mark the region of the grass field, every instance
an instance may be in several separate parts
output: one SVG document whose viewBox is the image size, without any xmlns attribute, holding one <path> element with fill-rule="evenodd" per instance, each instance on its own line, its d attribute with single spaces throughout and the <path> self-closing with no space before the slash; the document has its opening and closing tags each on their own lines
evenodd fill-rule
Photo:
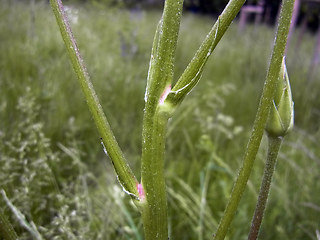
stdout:
<svg viewBox="0 0 320 240">
<path fill-rule="evenodd" d="M 0 208 L 12 222 L 21 239 L 36 239 L 39 234 L 45 239 L 143 239 L 142 226 L 138 212 L 118 184 L 110 162 L 104 154 L 99 138 L 65 51 L 60 34 L 49 5 L 37 3 L 33 8 L 26 4 L 0 0 L 0 189 L 4 189 L 8 199 L 0 194 Z M 275 30 L 269 26 L 248 26 L 245 32 L 239 34 L 236 21 L 224 37 L 209 61 L 200 82 L 194 91 L 190 94 L 169 123 L 166 162 L 166 178 L 168 187 L 170 239 L 211 239 L 226 205 L 234 180 L 243 157 L 265 78 Z M 75 36 L 104 109 L 119 142 L 137 175 L 140 165 L 141 134 L 145 87 L 152 39 L 161 12 L 151 11 L 146 12 L 99 8 L 91 6 L 75 6 L 68 9 Z M 297 47 L 298 32 L 294 34 L 288 53 L 287 63 L 295 104 L 295 128 L 286 138 L 279 157 L 267 211 L 261 230 L 260 239 L 268 240 L 317 239 L 315 231 L 320 230 L 320 102 L 318 96 L 320 88 L 320 72 L 318 67 L 311 80 L 308 72 L 315 42 L 314 36 L 306 33 L 301 44 Z M 262 175 L 267 145 L 264 139 L 248 186 L 228 235 L 229 240 L 246 239 L 248 233 Z M 203 17 L 186 13 L 183 17 L 177 52 L 176 78 L 179 76 L 214 22 L 213 17 Z M 9 207 L 9 200 L 27 219 L 18 218 Z M 23 227 L 22 221 L 30 227 Z"/>
</svg>

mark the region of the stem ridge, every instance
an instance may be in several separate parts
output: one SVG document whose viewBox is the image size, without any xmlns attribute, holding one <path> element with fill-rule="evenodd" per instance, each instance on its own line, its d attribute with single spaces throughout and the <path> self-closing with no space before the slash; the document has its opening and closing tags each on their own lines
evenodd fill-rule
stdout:
<svg viewBox="0 0 320 240">
<path fill-rule="evenodd" d="M 98 98 L 95 92 L 88 73 L 74 37 L 61 0 L 49 0 L 54 13 L 71 62 L 78 79 L 83 92 L 90 111 L 92 115 L 97 128 L 108 156 L 112 159 L 113 166 L 119 181 L 125 190 L 135 196 L 138 196 L 138 192 L 136 186 L 138 182 L 135 177 L 125 158 L 123 153 L 119 146 L 111 129 L 109 122 L 108 122 Z"/>
<path fill-rule="evenodd" d="M 283 4 L 281 8 L 280 17 L 273 50 L 265 84 L 263 90 L 250 138 L 247 146 L 242 165 L 239 171 L 239 173 L 232 190 L 231 195 L 223 216 L 220 222 L 214 238 L 216 240 L 220 240 L 224 239 L 235 214 L 243 193 L 246 187 L 261 141 L 266 124 L 273 97 L 274 96 L 277 84 L 277 80 L 280 72 L 282 60 L 285 52 L 286 43 L 293 9 L 294 0 L 283 0 Z"/>
<path fill-rule="evenodd" d="M 256 240 L 258 236 L 260 227 L 263 219 L 264 213 L 266 206 L 272 180 L 273 174 L 274 173 L 278 155 L 283 139 L 282 137 L 269 137 L 268 139 L 269 141 L 268 154 L 265 168 L 263 176 L 262 182 L 256 207 L 252 221 L 250 230 L 248 240 Z"/>
</svg>

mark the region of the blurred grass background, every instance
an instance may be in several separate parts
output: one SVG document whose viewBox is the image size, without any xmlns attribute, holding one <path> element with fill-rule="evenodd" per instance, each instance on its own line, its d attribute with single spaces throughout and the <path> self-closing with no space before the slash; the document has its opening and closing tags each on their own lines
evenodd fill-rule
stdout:
<svg viewBox="0 0 320 240">
<path fill-rule="evenodd" d="M 0 15 L 0 188 L 4 189 L 11 202 L 25 215 L 27 224 L 34 224 L 44 239 L 143 239 L 142 226 L 138 212 L 118 184 L 109 161 L 103 152 L 100 141 L 68 58 L 57 26 L 49 5 L 37 2 L 32 8 L 29 4 L 1 0 Z M 196 88 L 186 99 L 170 122 L 168 131 L 166 165 L 169 205 L 169 229 L 172 239 L 211 239 L 226 205 L 250 132 L 265 78 L 273 40 L 274 29 L 266 25 L 248 26 L 245 32 L 239 34 L 236 21 L 224 36 L 207 65 L 201 81 Z M 105 8 L 89 5 L 73 5 L 68 12 L 78 44 L 99 97 L 119 143 L 137 176 L 140 164 L 141 134 L 145 87 L 153 34 L 161 13 L 157 11 L 131 11 L 114 8 Z M 320 132 L 319 128 L 320 104 L 318 97 L 320 86 L 319 67 L 309 79 L 309 69 L 316 38 L 310 34 L 305 34 L 301 46 L 296 47 L 297 33 L 291 43 L 287 58 L 287 63 L 295 104 L 295 129 L 285 140 L 278 162 L 266 216 L 263 222 L 260 239 L 316 239 L 316 231 L 320 229 Z M 177 52 L 176 78 L 180 75 L 214 22 L 214 18 L 187 13 L 183 16 Z M 255 205 L 262 174 L 267 144 L 264 138 L 254 170 L 227 239 L 246 239 Z M 33 233 L 25 229 L 13 214 L 4 198 L 0 197 L 0 207 L 13 224 L 21 239 L 33 239 Z"/>
</svg>

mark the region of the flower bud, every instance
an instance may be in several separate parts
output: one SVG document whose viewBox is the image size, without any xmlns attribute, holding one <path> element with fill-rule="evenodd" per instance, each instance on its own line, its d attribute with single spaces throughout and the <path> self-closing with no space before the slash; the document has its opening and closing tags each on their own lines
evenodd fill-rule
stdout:
<svg viewBox="0 0 320 240">
<path fill-rule="evenodd" d="M 294 121 L 294 104 L 292 100 L 292 95 L 287 70 L 285 64 L 285 58 L 283 58 L 282 64 L 279 76 L 278 81 L 276 92 L 273 100 L 268 119 L 266 127 L 266 130 L 269 135 L 276 137 L 282 137 L 286 135 L 293 127 Z"/>
</svg>

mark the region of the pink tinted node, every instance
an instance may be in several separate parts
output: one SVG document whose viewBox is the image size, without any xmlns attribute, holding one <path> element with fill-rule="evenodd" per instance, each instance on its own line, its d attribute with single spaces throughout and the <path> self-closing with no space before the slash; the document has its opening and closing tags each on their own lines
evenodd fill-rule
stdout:
<svg viewBox="0 0 320 240">
<path fill-rule="evenodd" d="M 145 199 L 145 195 L 142 184 L 138 183 L 137 185 L 138 195 L 139 193 L 139 198 L 140 200 L 144 200 Z"/>
<path fill-rule="evenodd" d="M 162 104 L 163 104 L 166 98 L 170 92 L 171 90 L 171 83 L 164 91 L 161 96 L 159 100 L 159 103 Z"/>
</svg>

